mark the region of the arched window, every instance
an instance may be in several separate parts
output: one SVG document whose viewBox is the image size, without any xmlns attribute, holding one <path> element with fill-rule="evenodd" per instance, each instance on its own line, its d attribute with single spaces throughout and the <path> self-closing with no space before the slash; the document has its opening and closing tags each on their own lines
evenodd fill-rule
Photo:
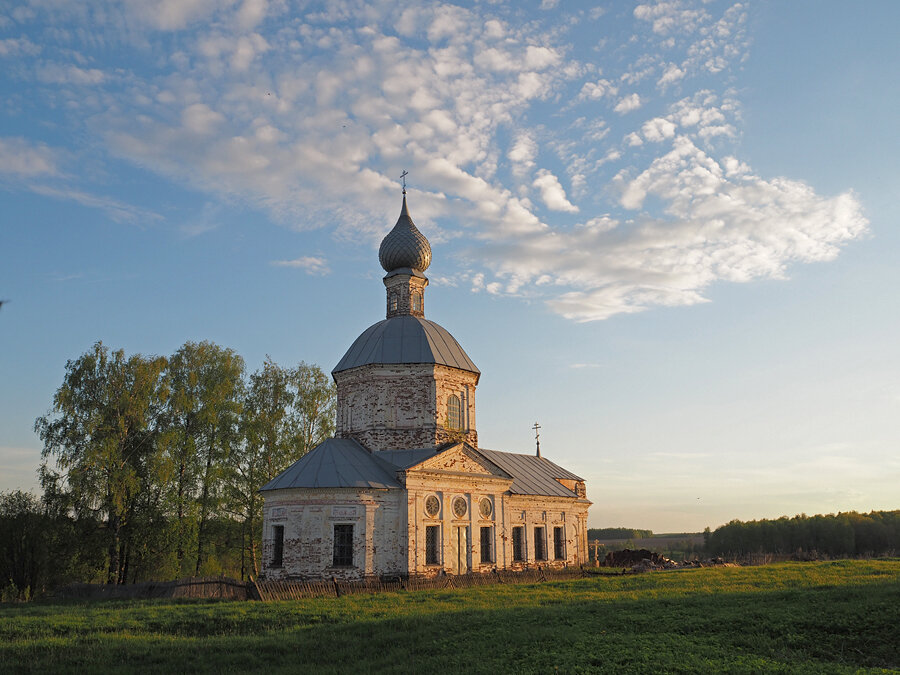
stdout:
<svg viewBox="0 0 900 675">
<path fill-rule="evenodd" d="M 422 297 L 421 293 L 415 292 L 412 295 L 412 311 L 422 311 Z"/>
<path fill-rule="evenodd" d="M 451 394 L 447 400 L 447 426 L 451 429 L 460 429 L 462 426 L 462 411 L 460 398 L 458 396 Z"/>
<path fill-rule="evenodd" d="M 396 294 L 391 294 L 389 303 L 391 312 L 396 312 L 398 309 L 399 302 L 398 298 Z"/>
</svg>

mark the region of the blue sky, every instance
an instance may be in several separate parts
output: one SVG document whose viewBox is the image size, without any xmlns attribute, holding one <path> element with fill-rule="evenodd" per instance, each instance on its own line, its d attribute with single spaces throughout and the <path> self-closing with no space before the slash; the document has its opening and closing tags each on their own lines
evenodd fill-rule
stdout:
<svg viewBox="0 0 900 675">
<path fill-rule="evenodd" d="M 409 210 L 434 247 L 425 312 L 452 332 L 483 372 L 477 395 L 479 443 L 491 449 L 532 452 L 534 420 L 541 422 L 543 453 L 588 479 L 592 526 L 631 526 L 671 532 L 786 514 L 898 508 L 900 415 L 898 220 L 899 4 L 826 2 L 494 3 L 294 2 L 258 0 L 168 0 L 78 3 L 39 0 L 0 5 L 0 300 L 0 463 L 0 490 L 35 487 L 40 445 L 31 425 L 48 408 L 66 365 L 98 340 L 131 353 L 170 354 L 186 341 L 208 339 L 238 351 L 255 370 L 267 354 L 283 365 L 305 360 L 330 370 L 359 333 L 384 315 L 377 246 L 400 212 L 400 172 L 409 171 Z"/>
</svg>

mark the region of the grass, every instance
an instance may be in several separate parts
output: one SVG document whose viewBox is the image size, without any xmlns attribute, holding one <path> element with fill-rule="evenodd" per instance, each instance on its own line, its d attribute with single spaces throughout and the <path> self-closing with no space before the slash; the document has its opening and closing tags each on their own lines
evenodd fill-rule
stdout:
<svg viewBox="0 0 900 675">
<path fill-rule="evenodd" d="M 885 560 L 791 563 L 749 568 L 713 568 L 617 577 L 599 576 L 575 581 L 375 595 L 272 603 L 208 601 L 114 601 L 0 606 L 0 672 L 178 672 L 191 673 L 248 671 L 337 673 L 396 672 L 645 673 L 750 672 L 820 673 L 900 672 L 900 559 Z"/>
</svg>

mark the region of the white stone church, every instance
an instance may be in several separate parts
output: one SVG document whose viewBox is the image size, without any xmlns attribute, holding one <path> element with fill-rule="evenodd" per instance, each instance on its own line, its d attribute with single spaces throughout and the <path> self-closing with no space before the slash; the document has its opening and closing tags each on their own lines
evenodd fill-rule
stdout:
<svg viewBox="0 0 900 675">
<path fill-rule="evenodd" d="M 589 506 L 584 479 L 540 456 L 508 453 L 478 448 L 474 394 L 481 373 L 447 329 L 424 318 L 425 271 L 431 263 L 431 247 L 409 216 L 405 192 L 400 217 L 379 248 L 379 261 L 386 272 L 387 318 L 369 327 L 357 338 L 332 372 L 337 388 L 337 436 L 324 441 L 261 489 L 264 498 L 263 575 L 266 579 L 330 578 L 355 579 L 376 576 L 427 576 L 543 566 L 579 565 L 587 562 L 587 515 Z"/>
</svg>

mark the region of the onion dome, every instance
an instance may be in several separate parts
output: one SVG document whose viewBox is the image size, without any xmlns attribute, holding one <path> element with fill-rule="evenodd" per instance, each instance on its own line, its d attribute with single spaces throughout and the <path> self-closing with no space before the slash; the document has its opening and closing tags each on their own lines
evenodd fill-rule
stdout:
<svg viewBox="0 0 900 675">
<path fill-rule="evenodd" d="M 395 226 L 382 241 L 379 251 L 379 261 L 385 271 L 389 273 L 397 269 L 406 268 L 423 272 L 429 267 L 431 260 L 431 247 L 426 237 L 417 229 L 410 216 L 407 207 L 405 194 L 404 194 L 401 213 Z"/>
</svg>

